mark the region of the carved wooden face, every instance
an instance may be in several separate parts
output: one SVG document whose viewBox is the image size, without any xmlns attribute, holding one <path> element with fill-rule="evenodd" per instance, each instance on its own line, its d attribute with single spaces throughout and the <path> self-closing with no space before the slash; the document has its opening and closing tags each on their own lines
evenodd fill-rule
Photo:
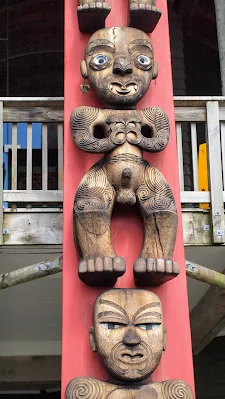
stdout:
<svg viewBox="0 0 225 399">
<path fill-rule="evenodd" d="M 110 28 L 97 31 L 89 40 L 86 51 L 86 60 L 81 63 L 81 70 L 83 77 L 88 78 L 92 86 L 101 98 L 108 104 L 132 106 L 136 104 L 144 95 L 148 89 L 152 79 L 157 77 L 157 64 L 154 63 L 152 45 L 148 36 L 143 32 L 139 30 L 131 28 Z"/>
<path fill-rule="evenodd" d="M 155 369 L 159 363 L 165 344 L 165 334 L 162 317 L 162 309 L 160 300 L 158 296 L 151 292 L 143 290 L 127 289 L 114 289 L 104 293 L 97 298 L 94 311 L 94 329 L 90 329 L 90 334 L 92 349 L 97 350 L 104 365 L 110 374 L 121 380 L 130 381 L 138 381 L 143 380 L 149 376 Z"/>
</svg>

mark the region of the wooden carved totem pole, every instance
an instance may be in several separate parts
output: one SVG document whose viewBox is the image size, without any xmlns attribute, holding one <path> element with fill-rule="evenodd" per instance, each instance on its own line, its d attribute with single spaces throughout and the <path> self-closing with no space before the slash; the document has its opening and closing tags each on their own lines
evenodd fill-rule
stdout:
<svg viewBox="0 0 225 399">
<path fill-rule="evenodd" d="M 185 275 L 183 270 L 184 258 L 181 237 L 179 243 L 178 263 L 173 260 L 178 227 L 179 235 L 181 228 L 175 201 L 179 190 L 177 171 L 175 143 L 166 150 L 170 137 L 170 123 L 166 112 L 159 106 L 164 103 L 162 95 L 154 98 L 155 106 L 149 98 L 149 91 L 157 92 L 157 86 L 152 90 L 151 83 L 158 77 L 158 66 L 155 60 L 155 53 L 161 54 L 161 58 L 169 56 L 168 32 L 161 28 L 158 34 L 164 35 L 164 40 L 150 39 L 148 33 L 156 32 L 162 12 L 159 7 L 166 13 L 164 21 L 167 28 L 167 12 L 165 1 L 146 0 L 112 1 L 108 4 L 104 1 L 80 0 L 77 6 L 77 19 L 70 15 L 75 3 L 71 0 L 65 0 L 66 5 L 65 68 L 65 122 L 66 126 L 65 151 L 64 232 L 63 331 L 63 382 L 62 397 L 69 399 L 143 398 L 156 399 L 194 399 L 189 383 L 193 386 L 190 339 Z M 170 66 L 164 71 L 163 88 L 170 119 L 172 106 L 171 71 Z M 113 7 L 122 20 L 121 27 L 116 27 L 116 18 L 110 23 Z M 96 352 L 109 377 L 105 377 L 96 358 L 91 355 L 91 350 Z M 164 318 L 167 326 L 169 347 L 161 360 L 162 354 L 166 347 L 166 332 Z M 77 149 L 68 137 L 70 127 Z M 81 75 L 85 82 L 79 81 L 78 61 L 79 56 Z M 112 229 L 113 213 L 116 205 L 116 222 Z M 173 189 L 164 176 L 163 171 L 171 178 Z M 125 20 L 125 5 L 129 8 L 129 19 Z M 69 94 L 80 87 L 83 94 Z M 142 238 L 141 229 L 143 233 L 142 249 L 136 252 Z M 160 65 L 160 69 L 167 68 L 168 60 Z M 75 193 L 72 224 L 72 197 Z M 96 159 L 87 153 L 103 155 Z M 91 348 L 87 347 L 88 328 Z M 105 28 L 105 20 L 108 15 L 109 27 Z M 161 152 L 162 159 L 151 154 Z M 93 326 L 89 330 L 91 319 L 93 313 Z M 73 228 L 75 246 L 71 239 Z M 79 259 L 75 258 L 75 247 Z M 142 222 L 136 218 L 139 213 Z M 163 315 L 161 298 L 165 311 Z M 155 52 L 154 40 L 158 47 Z M 116 285 L 116 289 L 106 289 Z M 144 151 L 152 155 L 147 157 Z M 140 289 L 141 285 L 149 288 Z"/>
</svg>

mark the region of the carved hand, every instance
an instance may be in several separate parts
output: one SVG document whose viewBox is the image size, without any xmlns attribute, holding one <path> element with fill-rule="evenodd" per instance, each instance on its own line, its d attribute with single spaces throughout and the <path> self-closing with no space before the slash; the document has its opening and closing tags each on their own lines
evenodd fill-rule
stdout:
<svg viewBox="0 0 225 399">
<path fill-rule="evenodd" d="M 138 147 L 145 151 L 150 152 L 159 152 L 165 149 L 168 143 L 170 134 L 170 130 L 168 118 L 166 114 L 162 109 L 158 108 L 147 108 L 139 112 L 143 118 L 142 129 L 142 139 L 138 145 Z M 144 132 L 146 133 L 144 137 Z"/>
<path fill-rule="evenodd" d="M 96 138 L 94 135 L 94 129 L 96 125 L 102 126 L 104 121 L 105 121 L 103 112 L 100 109 L 92 107 L 80 107 L 75 109 L 72 113 L 70 121 L 71 127 L 72 132 L 74 140 L 78 147 L 87 152 L 94 153 L 103 153 L 111 151 L 118 146 L 112 141 L 110 137 L 102 138 Z"/>
</svg>

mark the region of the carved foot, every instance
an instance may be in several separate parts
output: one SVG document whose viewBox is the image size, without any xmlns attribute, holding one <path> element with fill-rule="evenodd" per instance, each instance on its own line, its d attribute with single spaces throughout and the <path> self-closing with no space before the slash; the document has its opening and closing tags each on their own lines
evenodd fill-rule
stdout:
<svg viewBox="0 0 225 399">
<path fill-rule="evenodd" d="M 155 6 L 143 4 L 131 4 L 130 7 L 130 21 L 129 25 L 132 27 L 139 29 L 147 33 L 152 33 L 156 26 L 160 18 L 162 13 L 160 9 L 156 8 Z"/>
<path fill-rule="evenodd" d="M 136 285 L 141 286 L 155 286 L 163 284 L 168 281 L 174 278 L 179 274 L 180 270 L 178 264 L 170 260 L 165 259 L 143 258 L 139 258 L 135 261 L 134 268 L 134 277 Z"/>
<path fill-rule="evenodd" d="M 93 286 L 114 286 L 116 282 L 118 277 L 122 276 L 126 270 L 126 265 L 124 259 L 120 257 L 90 257 L 90 258 L 83 260 L 79 263 L 79 277 L 86 285 Z"/>
<path fill-rule="evenodd" d="M 78 6 L 77 12 L 78 16 L 78 20 L 80 32 L 85 33 L 93 33 L 98 30 L 104 28 L 105 28 L 105 20 L 111 10 L 111 6 L 110 5 L 106 3 L 101 1 L 96 1 L 98 2 L 90 2 L 90 3 Z"/>
</svg>

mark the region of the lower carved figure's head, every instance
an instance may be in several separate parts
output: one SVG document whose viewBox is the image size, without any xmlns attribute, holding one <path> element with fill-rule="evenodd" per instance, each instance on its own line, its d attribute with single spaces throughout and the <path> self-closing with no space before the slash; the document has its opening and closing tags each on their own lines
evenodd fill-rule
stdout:
<svg viewBox="0 0 225 399">
<path fill-rule="evenodd" d="M 81 64 L 81 71 L 83 78 L 88 78 L 93 88 L 106 104 L 117 107 L 119 106 L 128 108 L 136 105 L 142 98 L 149 88 L 151 81 L 157 77 L 158 67 L 154 61 L 153 48 L 148 35 L 141 31 L 133 28 L 109 28 L 102 29 L 93 34 L 88 43 L 86 50 L 86 58 Z"/>
<path fill-rule="evenodd" d="M 113 289 L 102 294 L 97 298 L 94 309 L 94 326 L 90 330 L 90 339 L 92 350 L 97 351 L 103 363 L 110 375 L 119 380 L 130 382 L 135 381 L 142 381 L 149 377 L 158 365 L 163 351 L 165 347 L 166 332 L 163 324 L 162 307 L 159 297 L 150 291 L 130 289 Z"/>
</svg>

